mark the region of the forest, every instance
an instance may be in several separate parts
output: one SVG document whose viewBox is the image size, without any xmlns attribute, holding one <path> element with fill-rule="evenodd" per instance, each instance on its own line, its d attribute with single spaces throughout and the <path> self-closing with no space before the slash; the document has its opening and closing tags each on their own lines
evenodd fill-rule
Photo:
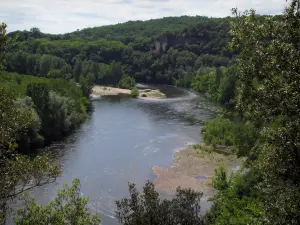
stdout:
<svg viewBox="0 0 300 225">
<path fill-rule="evenodd" d="M 7 56 L 7 71 L 50 77 L 56 77 L 79 80 L 80 75 L 91 78 L 96 83 L 116 85 L 120 78 L 124 74 L 131 76 L 138 82 L 144 82 L 170 84 L 188 84 L 187 77 L 208 71 L 212 68 L 233 65 L 235 54 L 226 46 L 230 38 L 229 32 L 230 28 L 229 18 L 219 19 L 212 19 L 205 17 L 191 17 L 185 16 L 176 18 L 167 18 L 142 22 L 140 21 L 126 23 L 117 25 L 86 29 L 63 35 L 56 35 L 44 34 L 37 28 L 33 28 L 29 31 L 16 31 L 7 35 L 17 39 Z"/>
<path fill-rule="evenodd" d="M 181 16 L 145 21 L 131 21 L 122 24 L 84 29 L 62 35 L 44 34 L 37 27 L 27 31 L 17 31 L 7 34 L 5 23 L 0 28 L 0 151 L 1 174 L 5 174 L 0 183 L 0 220 L 4 225 L 9 208 L 8 202 L 27 190 L 54 181 L 60 172 L 60 168 L 50 155 L 30 156 L 30 149 L 40 147 L 69 133 L 85 120 L 93 109 L 89 96 L 93 84 L 130 87 L 139 82 L 176 85 L 206 94 L 224 107 L 225 111 L 213 120 L 207 121 L 202 131 L 205 144 L 215 150 L 224 146 L 229 152 L 245 158 L 245 162 L 237 172 L 228 172 L 222 167 L 216 169 L 212 184 L 217 191 L 211 200 L 214 204 L 203 216 L 199 212 L 202 193 L 178 188 L 174 200 L 161 199 L 151 182 L 146 183 L 141 194 L 133 184 L 129 184 L 129 197 L 116 202 L 117 208 L 116 216 L 120 223 L 126 225 L 151 224 L 203 224 L 207 225 L 240 224 L 275 224 L 300 224 L 300 107 L 300 1 L 291 0 L 281 16 L 260 16 L 252 9 L 241 14 L 236 8 L 232 12 L 232 17 L 216 18 Z M 87 199 L 80 196 L 80 180 L 74 180 L 72 187 L 66 186 L 58 192 L 56 199 L 45 206 L 39 205 L 27 195 L 25 207 L 17 211 L 15 224 L 99 224 L 100 217 L 87 209 Z M 47 126 L 55 122 L 55 127 Z"/>
</svg>

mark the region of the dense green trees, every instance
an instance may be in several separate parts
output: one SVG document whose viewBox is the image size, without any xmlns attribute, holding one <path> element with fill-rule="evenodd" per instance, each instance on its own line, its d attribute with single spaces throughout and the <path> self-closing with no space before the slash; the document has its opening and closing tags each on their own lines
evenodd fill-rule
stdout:
<svg viewBox="0 0 300 225">
<path fill-rule="evenodd" d="M 213 187 L 219 192 L 210 200 L 214 200 L 214 204 L 204 217 L 205 224 L 214 224 L 218 225 L 229 224 L 237 224 L 242 225 L 247 224 L 256 225 L 267 224 L 265 217 L 265 212 L 263 208 L 263 202 L 262 197 L 256 185 L 260 177 L 260 173 L 256 170 L 234 172 L 228 175 L 224 167 L 222 167 L 215 170 L 215 176 L 213 180 Z"/>
<path fill-rule="evenodd" d="M 6 34 L 6 26 L 7 28 L 6 24 L 2 23 L 0 27 L 0 39 L 1 37 L 0 42 L 0 70 L 1 72 L 4 68 L 5 64 L 5 54 L 7 50 L 8 42 L 8 38 Z"/>
<path fill-rule="evenodd" d="M 7 71 L 15 72 L 23 74 L 27 74 L 39 76 L 44 77 L 59 78 L 72 79 L 72 69 L 70 65 L 66 64 L 65 60 L 61 58 L 55 56 L 49 55 L 31 54 L 21 51 L 17 51 L 19 52 L 11 53 L 7 54 Z"/>
<path fill-rule="evenodd" d="M 220 67 L 216 69 L 204 69 L 199 71 L 195 77 L 189 76 L 191 77 L 185 77 L 183 85 L 184 83 L 186 86 L 190 85 L 193 90 L 203 93 L 209 94 L 216 101 L 230 109 L 235 106 L 235 97 L 237 82 L 237 76 L 236 78 L 237 71 L 236 66 L 225 68 L 227 67 Z"/>
<path fill-rule="evenodd" d="M 16 197 L 23 192 L 37 186 L 54 181 L 59 172 L 59 168 L 56 162 L 55 162 L 48 156 L 38 156 L 33 159 L 23 155 L 18 154 L 15 150 L 18 147 L 17 142 L 18 139 L 23 138 L 23 132 L 28 130 L 28 132 L 37 128 L 33 126 L 32 117 L 35 113 L 24 113 L 21 107 L 21 111 L 14 105 L 12 96 L 5 88 L 1 87 L 0 90 L 0 141 L 0 163 L 1 165 L 0 170 L 1 174 L 0 187 L 0 224 L 4 224 L 7 214 L 8 208 L 8 202 Z"/>
<path fill-rule="evenodd" d="M 128 89 L 132 89 L 135 85 L 135 80 L 131 77 L 127 75 L 124 75 L 120 80 L 118 86 L 121 88 Z"/>
<path fill-rule="evenodd" d="M 203 17 L 189 17 L 185 16 L 176 18 L 172 17 L 142 22 L 140 21 L 96 28 L 90 28 L 63 35 L 51 35 L 42 33 L 36 29 L 22 32 L 18 31 L 10 34 L 13 38 L 18 34 L 19 38 L 8 57 L 8 71 L 57 78 L 72 79 L 79 81 L 80 76 L 93 78 L 95 83 L 109 85 L 117 85 L 124 73 L 141 82 L 161 83 L 187 85 L 182 81 L 187 76 L 194 76 L 204 67 L 212 68 L 231 65 L 233 60 L 232 55 L 226 46 L 230 39 L 228 18 L 218 19 Z"/>
<path fill-rule="evenodd" d="M 76 84 L 62 79 L 55 79 L 41 78 L 13 73 L 3 72 L 1 68 L 4 68 L 6 48 L 8 39 L 5 30 L 6 26 L 2 24 L 0 35 L 0 53 L 1 57 L 0 66 L 0 170 L 1 175 L 0 184 L 0 224 L 5 224 L 6 219 L 9 211 L 9 203 L 23 193 L 35 187 L 54 182 L 60 172 L 60 168 L 57 162 L 49 155 L 40 154 L 34 157 L 30 157 L 24 154 L 20 154 L 21 151 L 25 152 L 35 147 L 42 147 L 45 141 L 51 141 L 61 137 L 72 129 L 86 118 L 88 112 L 92 110 L 91 103 L 88 99 L 83 96 L 82 88 Z M 88 224 L 98 224 L 100 220 L 98 216 L 93 216 L 87 211 L 86 206 L 87 200 L 80 197 L 79 185 L 79 181 L 75 180 L 72 187 L 59 191 L 57 199 L 44 208 L 38 205 L 32 200 L 27 201 L 24 208 L 18 212 L 18 217 L 14 220 L 18 224 Z M 21 53 L 17 55 L 22 59 L 25 54 Z M 22 64 L 18 63 L 17 66 L 22 69 Z"/>
<path fill-rule="evenodd" d="M 227 119 L 219 119 L 207 123 L 208 141 L 213 140 L 219 142 L 227 141 L 234 146 L 236 136 L 242 145 L 238 145 L 239 150 L 247 159 L 246 163 L 239 172 L 228 175 L 222 170 L 217 171 L 213 186 L 219 191 L 214 197 L 215 204 L 206 216 L 206 221 L 212 224 L 299 224 L 300 219 L 299 214 L 300 201 L 299 178 L 300 171 L 299 148 L 299 126 L 300 116 L 299 107 L 300 96 L 299 87 L 300 29 L 300 14 L 299 10 L 300 2 L 296 0 L 291 0 L 283 15 L 282 19 L 271 17 L 260 17 L 256 15 L 254 10 L 247 11 L 242 16 L 236 10 L 232 10 L 235 16 L 232 23 L 232 32 L 233 38 L 231 44 L 233 50 L 239 52 L 237 63 L 237 69 L 236 78 L 238 82 L 235 97 L 236 106 L 235 111 L 229 118 L 238 118 L 244 122 L 243 129 L 238 128 L 237 132 L 232 132 L 232 127 L 239 125 Z M 244 145 L 253 137 L 255 141 Z"/>
<path fill-rule="evenodd" d="M 148 181 L 143 188 L 143 192 L 139 193 L 134 184 L 129 184 L 129 191 L 130 197 L 116 202 L 117 208 L 116 216 L 120 223 L 126 225 L 151 225 L 155 224 L 160 225 L 171 225 L 175 224 L 192 225 L 203 225 L 203 220 L 200 211 L 200 202 L 202 195 L 202 193 L 187 189 L 177 189 L 175 199 L 169 200 L 160 198 L 158 192 L 154 189 L 154 184 Z"/>
<path fill-rule="evenodd" d="M 89 112 L 93 110 L 91 101 L 84 96 L 89 95 L 90 87 L 86 83 L 79 86 L 75 83 L 61 79 L 38 78 L 33 76 L 2 72 L 0 75 L 1 84 L 15 96 L 19 98 L 15 102 L 15 106 L 19 107 L 22 112 L 25 113 L 30 114 L 31 126 L 33 126 L 35 130 L 27 130 L 20 140 L 18 140 L 21 149 L 25 151 L 35 146 L 38 147 L 43 146 L 43 142 L 48 143 L 54 140 L 58 140 L 62 138 L 87 118 Z"/>
<path fill-rule="evenodd" d="M 299 214 L 300 198 L 299 191 L 300 171 L 299 148 L 300 150 L 299 135 L 300 111 L 299 107 L 300 99 L 299 84 L 300 32 L 299 28 L 300 22 L 300 2 L 296 0 L 292 0 L 289 7 L 285 10 L 282 22 L 273 21 L 271 17 L 263 21 L 257 19 L 253 10 L 242 16 L 236 17 L 232 27 L 233 33 L 233 38 L 232 45 L 236 51 L 240 51 L 238 65 L 240 69 L 240 74 L 239 78 L 241 82 L 237 98 L 237 106 L 245 118 L 255 121 L 262 130 L 261 134 L 264 138 L 259 154 L 258 165 L 263 175 L 263 181 L 260 185 L 264 197 L 264 208 L 266 212 L 266 217 L 270 224 L 298 224 L 300 220 Z"/>
<path fill-rule="evenodd" d="M 245 123 L 245 122 L 237 119 L 237 118 L 233 119 L 227 118 L 226 115 L 223 117 L 217 117 L 216 119 L 210 120 L 206 122 L 204 128 L 202 129 L 203 135 L 204 140 L 206 144 L 211 145 L 216 149 L 220 148 L 225 150 L 227 149 L 223 149 L 230 146 L 230 150 L 237 154 L 239 156 L 249 156 L 249 153 L 255 145 L 257 141 L 258 135 L 258 129 L 250 122 Z"/>
</svg>

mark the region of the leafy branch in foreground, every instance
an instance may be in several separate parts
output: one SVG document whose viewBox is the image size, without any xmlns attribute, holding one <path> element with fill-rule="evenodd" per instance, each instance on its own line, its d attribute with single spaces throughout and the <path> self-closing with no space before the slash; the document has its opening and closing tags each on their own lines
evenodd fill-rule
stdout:
<svg viewBox="0 0 300 225">
<path fill-rule="evenodd" d="M 124 225 L 165 225 L 184 224 L 202 225 L 203 223 L 202 217 L 200 211 L 200 201 L 203 194 L 202 192 L 196 192 L 190 189 L 185 189 L 177 188 L 175 197 L 171 200 L 165 199 L 161 199 L 152 182 L 148 181 L 143 188 L 143 193 L 139 193 L 134 184 L 129 184 L 129 191 L 130 197 L 122 199 L 116 202 L 117 208 L 116 216 L 119 222 Z"/>
<path fill-rule="evenodd" d="M 15 218 L 15 223 L 18 225 L 28 225 L 32 224 L 39 225 L 94 225 L 101 223 L 101 219 L 97 214 L 93 214 L 88 211 L 87 204 L 89 199 L 81 197 L 80 187 L 80 183 L 79 179 L 74 179 L 71 187 L 64 185 L 64 188 L 58 191 L 56 198 L 47 205 L 46 206 L 38 205 L 33 198 L 27 195 L 24 196 L 25 204 L 24 208 L 17 211 L 17 214 Z"/>
</svg>

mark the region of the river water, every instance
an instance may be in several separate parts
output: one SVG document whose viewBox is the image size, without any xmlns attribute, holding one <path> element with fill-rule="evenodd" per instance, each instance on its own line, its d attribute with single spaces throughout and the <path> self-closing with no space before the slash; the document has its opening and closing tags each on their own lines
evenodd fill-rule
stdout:
<svg viewBox="0 0 300 225">
<path fill-rule="evenodd" d="M 167 167 L 171 164 L 175 151 L 184 148 L 187 144 L 202 143 L 200 131 L 204 121 L 212 118 L 217 108 L 210 100 L 203 96 L 181 89 L 170 86 L 161 86 L 160 89 L 167 95 L 168 99 L 160 100 L 121 99 L 101 99 L 94 102 L 95 111 L 89 120 L 76 131 L 62 142 L 54 143 L 45 150 L 53 153 L 60 162 L 62 167 L 62 173 L 55 184 L 51 184 L 35 189 L 32 193 L 39 203 L 46 203 L 55 197 L 57 189 L 66 183 L 70 184 L 74 178 L 80 178 L 82 195 L 90 197 L 89 208 L 98 212 L 102 218 L 103 224 L 110 225 L 118 224 L 114 218 L 115 214 L 115 201 L 128 195 L 128 182 L 135 182 L 139 188 L 148 180 L 155 179 L 150 168 L 154 165 Z"/>
</svg>

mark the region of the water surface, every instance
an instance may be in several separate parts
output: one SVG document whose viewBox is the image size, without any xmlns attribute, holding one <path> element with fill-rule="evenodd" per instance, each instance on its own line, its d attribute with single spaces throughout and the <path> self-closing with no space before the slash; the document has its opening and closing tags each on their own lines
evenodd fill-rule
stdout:
<svg viewBox="0 0 300 225">
<path fill-rule="evenodd" d="M 70 184 L 74 178 L 80 178 L 82 195 L 92 197 L 88 207 L 99 212 L 104 224 L 112 225 L 119 223 L 114 219 L 115 201 L 128 194 L 127 182 L 135 182 L 140 188 L 146 180 L 155 178 L 150 168 L 154 165 L 166 167 L 170 165 L 175 151 L 184 148 L 187 144 L 202 143 L 200 131 L 204 121 L 213 117 L 216 106 L 208 99 L 200 95 L 185 90 L 163 85 L 162 91 L 170 98 L 164 100 L 114 99 L 103 99 L 94 102 L 95 111 L 89 120 L 84 124 L 73 134 L 63 141 L 49 146 L 46 150 L 55 153 L 62 166 L 62 174 L 55 184 L 50 184 L 34 190 L 33 193 L 36 197 L 38 202 L 45 203 L 54 198 L 58 187 L 66 183 Z"/>
</svg>

